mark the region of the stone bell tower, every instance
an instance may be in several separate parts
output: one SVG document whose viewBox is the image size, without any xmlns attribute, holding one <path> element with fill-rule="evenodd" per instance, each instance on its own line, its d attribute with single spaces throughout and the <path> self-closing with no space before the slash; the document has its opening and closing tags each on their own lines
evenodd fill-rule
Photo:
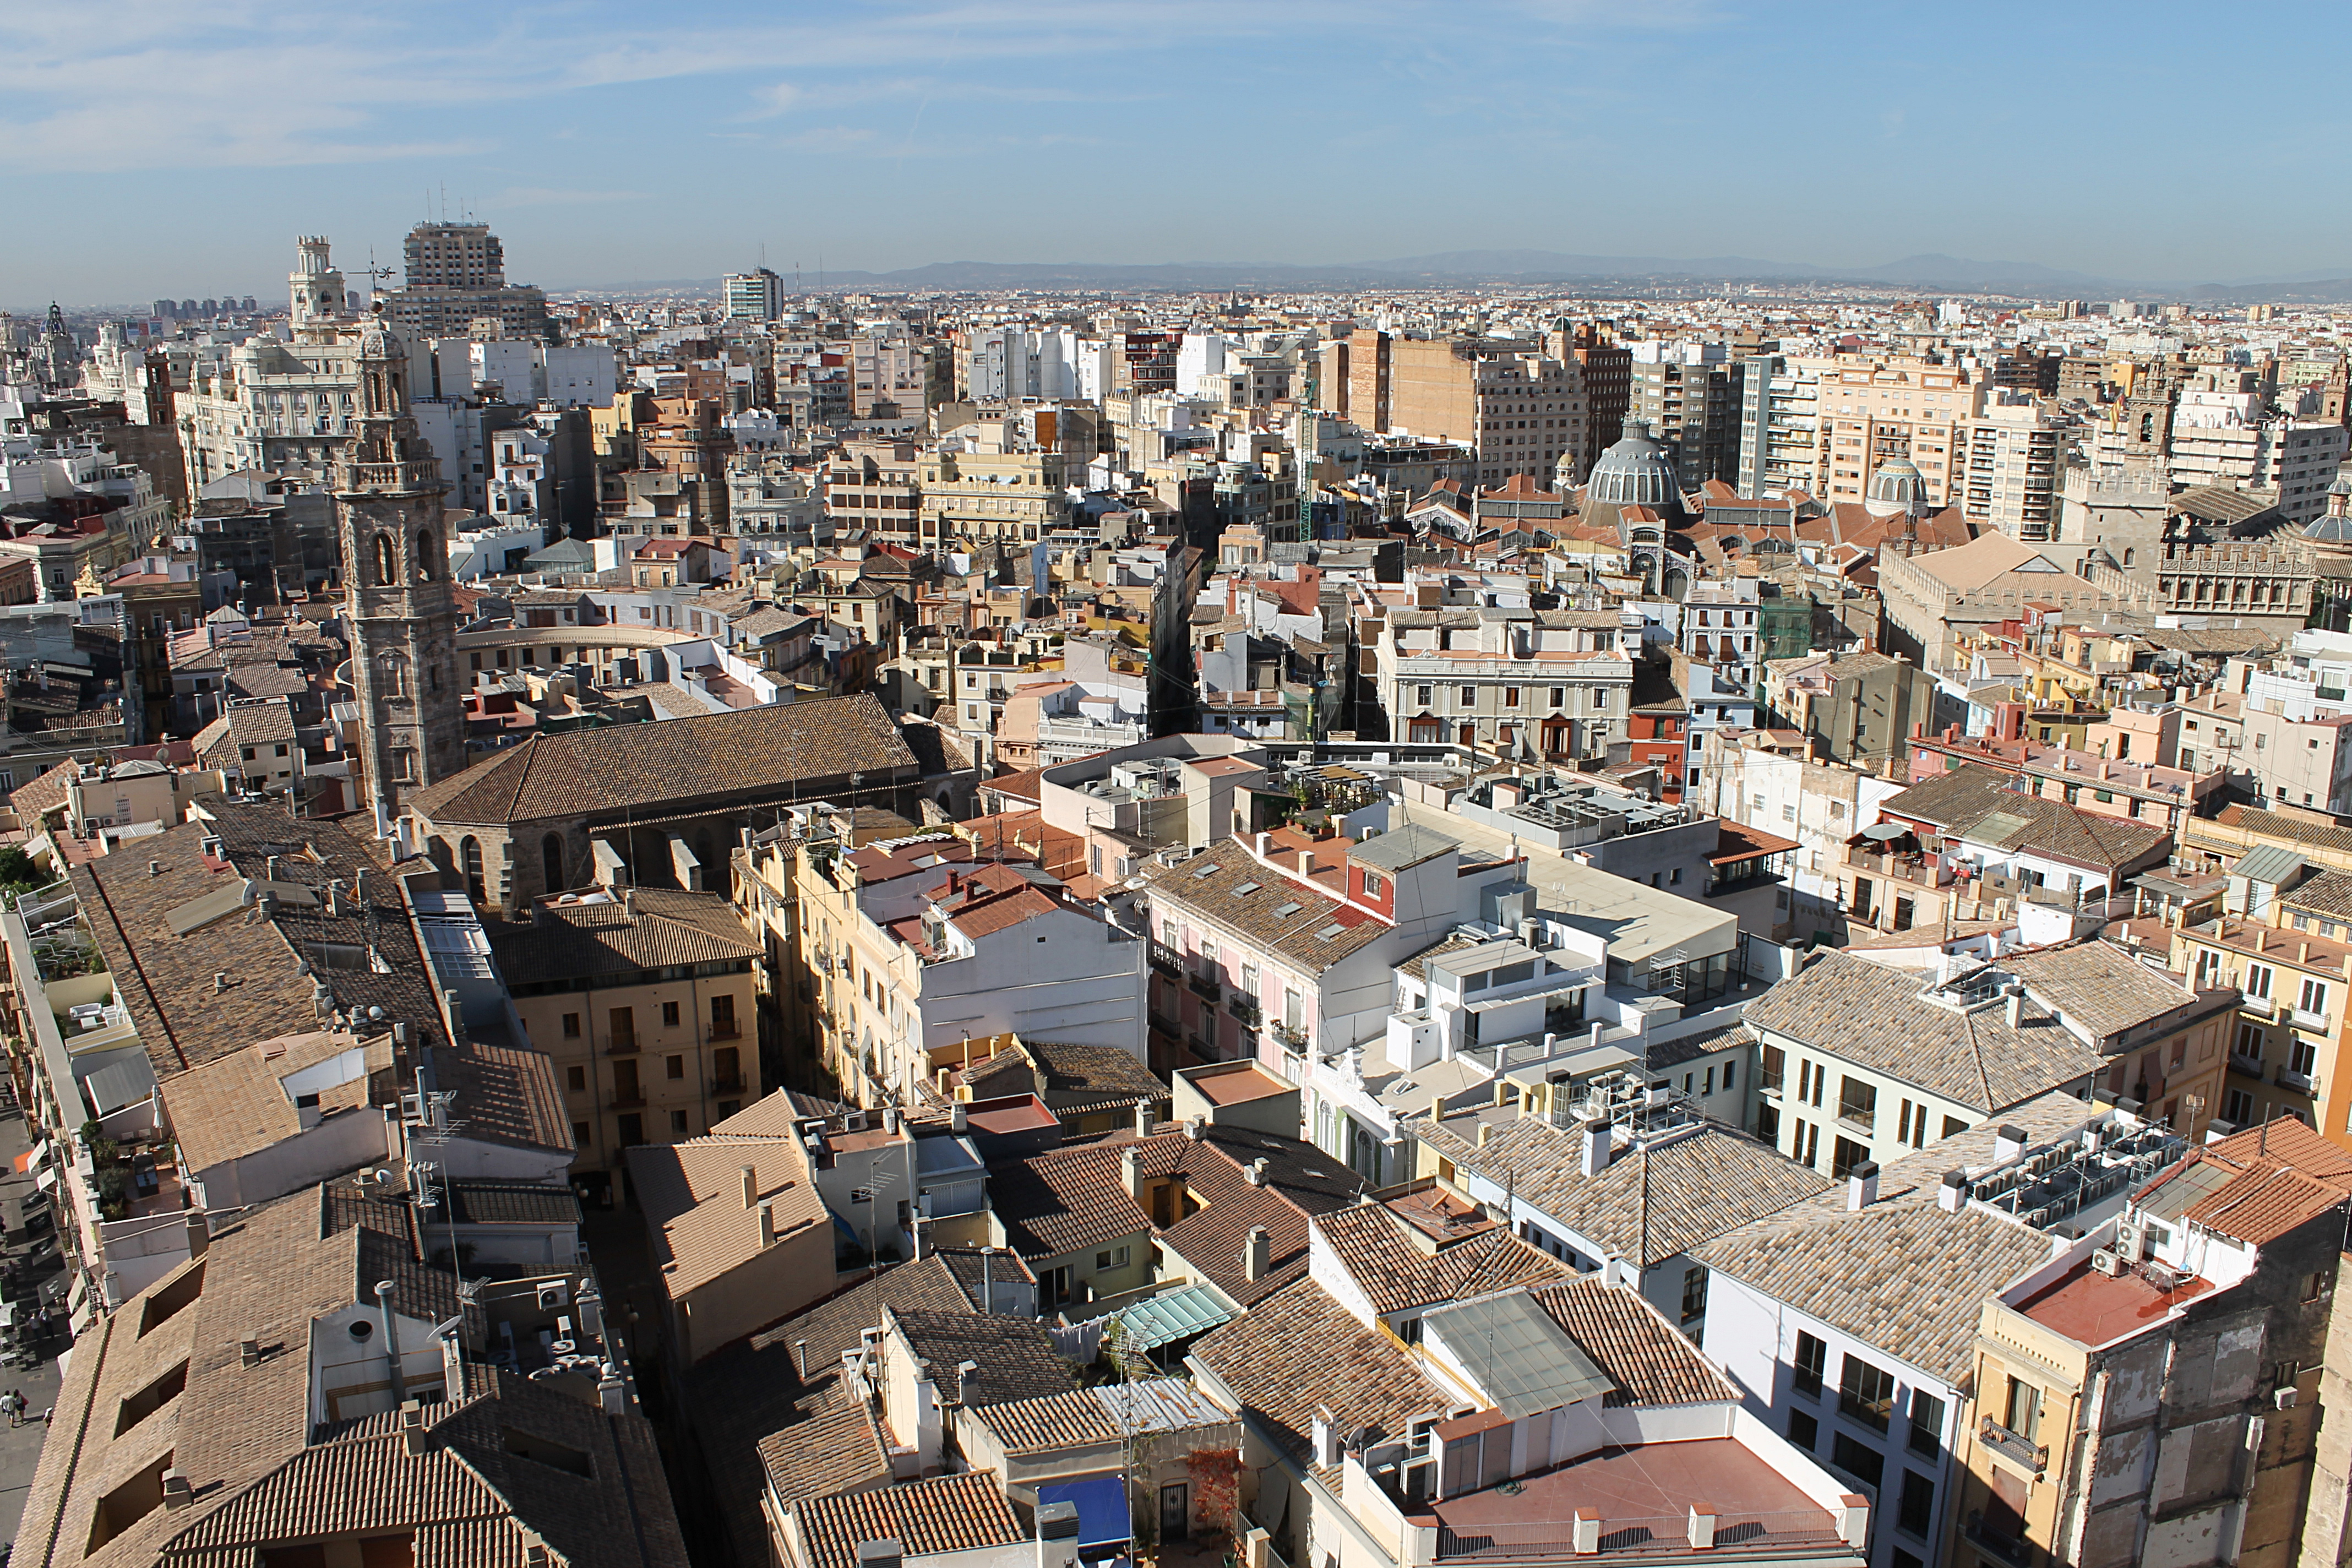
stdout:
<svg viewBox="0 0 2352 1568">
<path fill-rule="evenodd" d="M 351 649 L 352 680 L 362 713 L 366 790 L 381 833 L 391 831 L 405 793 L 462 770 L 467 760 L 461 681 L 456 662 L 456 611 L 450 586 L 438 463 L 420 436 L 408 405 L 406 348 L 403 339 L 378 315 L 363 329 L 358 351 L 358 430 L 335 474 L 335 496 Z"/>
</svg>

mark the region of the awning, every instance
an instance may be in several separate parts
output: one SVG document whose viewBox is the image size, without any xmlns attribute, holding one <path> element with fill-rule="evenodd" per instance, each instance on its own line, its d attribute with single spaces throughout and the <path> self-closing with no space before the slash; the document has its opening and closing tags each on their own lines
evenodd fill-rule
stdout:
<svg viewBox="0 0 2352 1568">
<path fill-rule="evenodd" d="M 49 1152 L 48 1141 L 43 1140 L 36 1143 L 29 1151 L 16 1157 L 13 1166 L 19 1174 L 25 1172 L 37 1163 L 46 1163 Z"/>
<path fill-rule="evenodd" d="M 53 1167 L 44 1166 L 37 1173 L 36 1177 L 37 1185 L 43 1190 L 47 1191 L 55 1190 L 58 1183 L 58 1174 Z"/>
<path fill-rule="evenodd" d="M 1081 1552 L 1092 1548 L 1125 1545 L 1130 1540 L 1130 1510 L 1124 1479 L 1117 1475 L 1037 1488 L 1038 1505 L 1065 1501 L 1075 1504 L 1078 1517 L 1078 1546 Z"/>
<path fill-rule="evenodd" d="M 1131 1352 L 1146 1352 L 1215 1329 L 1234 1317 L 1211 1289 L 1194 1284 L 1138 1301 L 1115 1314 L 1123 1331 L 1123 1349 Z"/>
</svg>

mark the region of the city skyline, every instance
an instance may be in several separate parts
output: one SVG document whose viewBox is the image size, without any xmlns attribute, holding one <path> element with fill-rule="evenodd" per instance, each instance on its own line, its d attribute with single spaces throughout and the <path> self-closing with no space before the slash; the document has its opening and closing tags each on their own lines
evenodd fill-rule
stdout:
<svg viewBox="0 0 2352 1568">
<path fill-rule="evenodd" d="M 2131 103 L 2179 98 L 2273 68 L 2274 29 L 2188 34 L 2185 9 L 2119 10 L 2017 61 L 1967 55 L 1944 23 L 1821 5 L 1605 7 L 1580 0 L 1487 0 L 1465 5 L 1103 6 L 961 0 L 833 11 L 720 7 L 648 37 L 633 13 L 586 0 L 505 12 L 486 34 L 476 13 L 440 4 L 350 16 L 255 3 L 205 14 L 134 2 L 22 17 L 0 78 L 15 105 L 0 125 L 0 183 L 15 209 L 72 212 L 77 245 L 22 224 L 0 246 L 10 302 L 121 303 L 168 292 L 273 289 L 293 233 L 327 232 L 350 266 L 396 264 L 399 237 L 417 217 L 470 210 L 507 237 L 514 278 L 556 289 L 713 277 L 765 260 L 781 272 L 888 271 L 960 260 L 1122 266 L 1186 261 L 1324 267 L 1469 248 L 1554 250 L 1594 257 L 1756 258 L 1856 273 L 1923 252 L 2185 285 L 2352 274 L 2352 220 L 2317 201 L 2294 205 L 2293 157 L 2257 117 L 2117 117 Z M 2030 37 L 2039 13 L 2007 5 L 1975 13 L 1976 36 Z M 2196 222 L 2198 191 L 2234 194 L 2263 224 Z M 2342 18 L 2315 8 L 2295 33 L 2322 51 Z M 2297 132 L 2324 142 L 2342 111 L 2320 109 Z"/>
</svg>

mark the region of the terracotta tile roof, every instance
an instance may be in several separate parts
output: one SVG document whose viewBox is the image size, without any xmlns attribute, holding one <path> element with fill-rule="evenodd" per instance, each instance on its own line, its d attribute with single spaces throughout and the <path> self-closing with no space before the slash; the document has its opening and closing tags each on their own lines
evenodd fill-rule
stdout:
<svg viewBox="0 0 2352 1568">
<path fill-rule="evenodd" d="M 1457 1166 L 1514 1189 L 1518 1200 L 1621 1258 L 1639 1257 L 1643 1267 L 1662 1263 L 1705 1242 L 1829 1188 L 1829 1180 L 1748 1135 L 1710 1123 L 1687 1135 L 1621 1155 L 1595 1177 L 1582 1175 L 1577 1134 L 1554 1128 L 1545 1117 L 1527 1116 L 1494 1125 L 1484 1148 L 1444 1123 L 1416 1117 L 1408 1123 L 1413 1135 Z"/>
<path fill-rule="evenodd" d="M 1189 860 L 1149 870 L 1146 895 L 1154 911 L 1170 910 L 1204 920 L 1312 973 L 1320 973 L 1388 934 L 1392 927 L 1259 863 L 1236 843 L 1215 844 Z"/>
<path fill-rule="evenodd" d="M 2352 1154 L 2297 1120 L 2283 1117 L 2262 1127 L 2251 1128 L 2200 1149 L 2135 1194 L 2135 1202 L 2144 1206 L 2161 1204 L 2165 1188 L 2199 1165 L 2217 1166 L 2231 1173 L 2226 1181 L 2181 1209 L 2179 1218 L 2257 1247 L 2275 1240 L 2352 1200 Z"/>
<path fill-rule="evenodd" d="M 371 1104 L 370 1076 L 383 1073 L 388 1095 L 394 1058 L 388 1035 L 364 1047 L 349 1033 L 320 1031 L 289 1038 L 257 1043 L 168 1079 L 162 1093 L 186 1168 L 199 1173 L 225 1162 L 254 1154 L 301 1131 L 301 1113 L 280 1083 L 286 1076 L 351 1051 L 363 1052 L 364 1067 L 353 1081 L 321 1092 L 320 1110 L 331 1111 Z"/>
<path fill-rule="evenodd" d="M 2004 786 L 2008 775 L 1962 764 L 1885 799 L 1881 807 L 1885 814 L 1932 824 L 1946 836 L 2011 849 L 2031 846 L 2037 853 L 2102 874 L 2136 868 L 2169 838 L 2166 830 L 2148 823 L 2084 812 L 2059 801 L 2012 792 Z"/>
<path fill-rule="evenodd" d="M 1328 1408 L 1343 1434 L 1350 1437 L 1370 1430 L 1384 1438 L 1402 1438 L 1415 1417 L 1442 1414 L 1456 1398 L 1427 1383 L 1401 1342 L 1358 1321 L 1312 1279 L 1302 1279 L 1263 1300 L 1239 1318 L 1196 1342 L 1192 1355 L 1229 1390 L 1270 1443 L 1303 1465 L 1313 1468 L 1313 1424 L 1318 1408 Z M 1337 1467 L 1318 1471 L 1328 1479 L 1338 1476 Z"/>
<path fill-rule="evenodd" d="M 758 1205 L 744 1203 L 740 1172 L 751 1166 L 756 1197 L 772 1203 L 776 1234 L 780 1238 L 830 1223 L 813 1182 L 804 1148 L 792 1135 L 755 1135 L 725 1131 L 723 1122 L 708 1135 L 675 1143 L 635 1146 L 627 1151 L 631 1178 L 653 1236 L 655 1262 L 673 1302 L 740 1266 L 761 1252 Z"/>
<path fill-rule="evenodd" d="M 602 818 L 656 809 L 674 810 L 687 803 L 809 798 L 860 772 L 868 786 L 916 773 L 916 757 L 877 700 L 862 695 L 743 710 L 661 722 L 538 735 L 414 795 L 408 805 L 430 823 L 497 825 L 587 816 Z"/>
<path fill-rule="evenodd" d="M 761 955 L 761 947 L 749 938 L 729 899 L 723 894 L 648 887 L 634 889 L 630 900 L 532 905 L 532 921 L 485 922 L 502 972 L 516 979 L 545 980 L 623 975 L 675 966 L 752 960 Z"/>
<path fill-rule="evenodd" d="M 2152 969 L 2118 946 L 2097 939 L 2005 957 L 1997 967 L 2025 984 L 2032 997 L 2055 1009 L 2104 1040 L 2144 1026 L 2154 1026 L 2176 1014 L 2181 1025 L 2197 1016 L 2235 1006 L 2236 992 L 2230 988 L 2197 992 L 2163 972 Z"/>
<path fill-rule="evenodd" d="M 1011 1247 L 1030 1260 L 1061 1257 L 1147 1231 L 1244 1307 L 1296 1279 L 1307 1267 L 1307 1216 L 1347 1207 L 1362 1188 L 1362 1180 L 1342 1163 L 1299 1141 L 1213 1126 L 1199 1142 L 1180 1131 L 1055 1151 L 992 1173 L 991 1200 Z M 1179 1174 L 1202 1206 L 1164 1229 L 1157 1229 L 1126 1186 L 1123 1155 L 1134 1151 L 1140 1177 L 1154 1181 Z M 1268 1230 L 1271 1268 L 1258 1281 L 1245 1279 L 1242 1254 L 1252 1226 Z M 1245 1164 L 1260 1157 L 1268 1161 L 1265 1184 L 1255 1185 L 1244 1177 Z"/>
<path fill-rule="evenodd" d="M 2018 1027 L 2011 1029 L 2000 1004 L 1962 1013 L 1921 998 L 1933 981 L 1920 973 L 1842 953 L 1825 953 L 1747 1006 L 1743 1016 L 1749 1028 L 1794 1039 L 1817 1054 L 1877 1071 L 1989 1115 L 2083 1079 L 2103 1069 L 2106 1058 L 2077 1039 L 2046 1009 L 2028 999 Z"/>
<path fill-rule="evenodd" d="M 814 1500 L 801 1504 L 798 1516 L 803 1568 L 857 1568 L 857 1547 L 869 1540 L 897 1540 L 908 1557 L 1006 1547 L 1026 1538 L 991 1470 L 936 1478 L 855 1494 Z"/>
<path fill-rule="evenodd" d="M 1489 1229 L 1430 1253 L 1406 1234 L 1405 1222 L 1376 1202 L 1330 1213 L 1310 1222 L 1370 1302 L 1373 1311 L 1382 1316 L 1523 1284 L 1538 1285 L 1572 1277 L 1571 1268 L 1501 1228 Z"/>
<path fill-rule="evenodd" d="M 67 801 L 68 784 L 78 775 L 81 762 L 70 757 L 42 773 L 33 780 L 11 793 L 8 798 L 12 808 L 27 826 L 44 813 L 61 808 Z"/>
<path fill-rule="evenodd" d="M 1740 1394 L 1657 1309 L 1630 1287 L 1605 1285 L 1597 1273 L 1543 1288 L 1530 1288 L 1529 1295 L 1618 1387 L 1602 1401 L 1607 1405 L 1650 1405 L 1737 1401 Z"/>
<path fill-rule="evenodd" d="M 1705 1266 L 1955 1384 L 1969 1372 L 1983 1300 L 2050 1259 L 2051 1239 L 2017 1223 L 1975 1210 L 1946 1213 L 1937 1201 L 1943 1173 L 1953 1169 L 1984 1170 L 1992 1164 L 1997 1126 L 1988 1122 L 1892 1162 L 1882 1170 L 1878 1200 L 1858 1212 L 1847 1209 L 1843 1184 L 1698 1247 L 1692 1255 Z M 2094 1115 L 2089 1104 L 2053 1093 L 2004 1111 L 2003 1122 L 2021 1126 L 2034 1142 L 2062 1136 Z"/>
<path fill-rule="evenodd" d="M 289 818 L 281 809 L 214 799 L 199 805 L 209 820 L 180 825 L 141 843 L 139 854 L 107 856 L 74 868 L 70 874 L 88 920 L 160 1080 L 263 1040 L 310 1033 L 320 1026 L 315 990 L 326 985 L 337 1011 L 379 1005 L 424 1043 L 441 1040 L 440 1009 L 398 889 L 349 830 L 335 821 Z M 274 854 L 280 893 L 275 915 L 258 921 L 236 911 L 181 934 L 169 917 L 198 900 L 266 878 Z M 306 944 L 378 954 L 385 966 L 315 966 L 305 973 Z M 336 879 L 346 885 L 337 913 L 328 909 L 326 889 Z M 220 858 L 206 856 L 203 841 L 214 835 L 223 840 Z"/>
<path fill-rule="evenodd" d="M 1079 1389 L 1043 1397 L 988 1406 L 979 1418 L 993 1433 L 1008 1456 L 1120 1441 L 1124 1433 L 1093 1389 Z"/>
<path fill-rule="evenodd" d="M 515 1147 L 570 1154 L 574 1149 L 570 1121 L 551 1056 L 532 1049 L 469 1039 L 429 1047 L 423 1054 L 429 1062 L 436 1089 L 457 1094 L 454 1110 L 465 1123 L 457 1136 Z"/>
<path fill-rule="evenodd" d="M 957 1310 L 884 1307 L 884 1321 L 897 1325 L 917 1354 L 928 1361 L 941 1401 L 977 1406 L 1040 1399 L 1069 1392 L 1075 1380 L 1045 1326 L 1033 1320 Z M 959 1369 L 966 1362 L 977 1363 L 981 1370 L 975 1385 L 963 1383 Z"/>
</svg>

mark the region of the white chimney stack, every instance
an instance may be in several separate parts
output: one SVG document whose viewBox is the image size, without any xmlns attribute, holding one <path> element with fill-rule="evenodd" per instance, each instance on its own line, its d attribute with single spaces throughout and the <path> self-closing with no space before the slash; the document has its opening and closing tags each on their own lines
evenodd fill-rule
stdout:
<svg viewBox="0 0 2352 1568">
<path fill-rule="evenodd" d="M 748 1209 L 757 1206 L 759 1200 L 756 1169 L 753 1165 L 740 1166 L 740 1191 L 743 1206 Z"/>
<path fill-rule="evenodd" d="M 2008 990 L 2006 999 L 2006 1020 L 2008 1027 L 2014 1031 L 2021 1026 L 2023 1000 L 2023 987 L 2012 984 Z"/>
<path fill-rule="evenodd" d="M 2027 1148 L 2027 1135 L 2024 1130 L 2013 1124 L 2003 1124 L 1997 1131 L 1994 1152 L 1997 1163 L 2005 1163 L 2021 1158 Z"/>
<path fill-rule="evenodd" d="M 759 1226 L 760 1246 L 763 1249 L 772 1246 L 777 1238 L 773 1200 L 761 1200 L 757 1206 Z"/>
<path fill-rule="evenodd" d="M 1947 1212 L 1958 1213 L 1966 1205 L 1969 1184 L 1965 1173 L 1958 1171 L 1945 1173 L 1938 1194 L 1938 1206 Z"/>
<path fill-rule="evenodd" d="M 1607 1121 L 1595 1120 L 1584 1122 L 1580 1142 L 1580 1172 L 1586 1177 L 1596 1176 L 1605 1171 L 1612 1163 L 1613 1152 L 1611 1126 Z"/>
<path fill-rule="evenodd" d="M 1315 1452 L 1315 1461 L 1318 1468 L 1329 1468 L 1338 1464 L 1340 1457 L 1340 1433 L 1335 1417 L 1328 1406 L 1318 1406 L 1312 1423 L 1312 1440 Z"/>
<path fill-rule="evenodd" d="M 1265 1226 L 1252 1226 L 1247 1236 L 1244 1258 L 1245 1279 L 1255 1283 L 1265 1279 L 1270 1271 L 1271 1262 L 1270 1234 Z"/>
<path fill-rule="evenodd" d="M 1881 1167 L 1874 1162 L 1866 1161 L 1852 1168 L 1847 1178 L 1847 1206 L 1850 1211 L 1860 1211 L 1877 1200 Z"/>
</svg>

